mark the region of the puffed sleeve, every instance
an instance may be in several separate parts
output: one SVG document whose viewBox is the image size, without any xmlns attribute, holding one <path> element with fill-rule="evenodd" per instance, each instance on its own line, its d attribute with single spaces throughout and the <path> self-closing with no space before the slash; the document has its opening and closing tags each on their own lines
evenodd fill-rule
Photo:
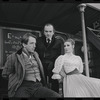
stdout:
<svg viewBox="0 0 100 100">
<path fill-rule="evenodd" d="M 51 71 L 54 73 L 52 77 L 52 79 L 61 79 L 61 75 L 59 74 L 62 68 L 63 64 L 63 55 L 59 56 L 56 60 L 54 65 L 54 69 Z"/>
<path fill-rule="evenodd" d="M 83 71 L 83 63 L 81 57 L 79 57 L 79 63 L 80 61 L 79 68 L 79 72 L 82 73 Z"/>
</svg>

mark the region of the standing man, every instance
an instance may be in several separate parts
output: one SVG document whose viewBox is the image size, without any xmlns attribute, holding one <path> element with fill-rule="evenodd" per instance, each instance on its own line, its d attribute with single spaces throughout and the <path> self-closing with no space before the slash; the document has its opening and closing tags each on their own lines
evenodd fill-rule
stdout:
<svg viewBox="0 0 100 100">
<path fill-rule="evenodd" d="M 45 26 L 44 25 L 43 36 L 38 38 L 37 41 L 36 47 L 36 51 L 37 51 L 42 62 L 44 69 L 44 71 L 46 78 L 47 83 L 51 83 L 50 84 L 51 89 L 57 92 L 59 92 L 59 84 L 57 80 L 52 80 L 51 77 L 53 73 L 52 74 L 52 70 L 54 67 L 55 60 L 59 55 L 63 54 L 63 45 L 62 41 L 56 38 L 55 37 L 54 32 L 55 34 L 55 30 L 52 24 L 47 24 Z"/>
<path fill-rule="evenodd" d="M 21 42 L 23 47 L 21 49 L 14 53 L 8 56 L 7 60 L 4 67 L 2 74 L 3 77 L 8 78 L 9 82 L 8 80 L 8 96 L 11 97 L 25 97 L 23 98 L 28 97 L 61 97 L 57 93 L 45 87 L 44 88 L 41 82 L 41 79 L 43 79 L 44 84 L 45 82 L 45 80 L 43 68 L 40 60 L 37 53 L 34 50 L 36 46 L 36 40 L 34 35 L 30 33 L 26 33 L 23 37 Z"/>
</svg>

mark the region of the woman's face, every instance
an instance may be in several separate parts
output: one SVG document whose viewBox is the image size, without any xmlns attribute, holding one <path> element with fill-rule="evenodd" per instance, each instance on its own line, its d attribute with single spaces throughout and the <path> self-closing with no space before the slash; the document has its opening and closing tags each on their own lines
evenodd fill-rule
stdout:
<svg viewBox="0 0 100 100">
<path fill-rule="evenodd" d="M 65 42 L 64 45 L 64 49 L 65 53 L 69 53 L 73 52 L 74 46 L 74 44 L 73 46 L 71 42 Z"/>
</svg>

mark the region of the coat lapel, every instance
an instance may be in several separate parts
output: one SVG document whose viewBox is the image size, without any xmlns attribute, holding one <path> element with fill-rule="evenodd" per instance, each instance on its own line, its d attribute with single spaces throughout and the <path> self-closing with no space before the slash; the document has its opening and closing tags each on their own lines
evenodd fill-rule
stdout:
<svg viewBox="0 0 100 100">
<path fill-rule="evenodd" d="M 39 58 L 37 53 L 35 52 L 33 53 L 35 58 L 36 59 L 39 66 L 40 72 L 41 73 L 44 85 L 46 86 L 46 81 L 44 73 L 44 70 L 41 62 Z"/>
<path fill-rule="evenodd" d="M 25 64 L 23 59 L 22 54 L 20 55 L 17 54 L 18 59 L 21 65 L 22 65 L 23 71 L 24 72 L 23 75 L 24 77 L 25 71 Z"/>
<path fill-rule="evenodd" d="M 50 48 L 54 45 L 55 39 L 55 37 L 53 35 L 51 43 L 49 44 L 48 48 Z"/>
<path fill-rule="evenodd" d="M 45 48 L 48 49 L 52 47 L 54 45 L 55 41 L 55 36 L 53 35 L 52 39 L 50 44 L 47 44 L 45 35 L 42 40 L 43 43 Z"/>
</svg>

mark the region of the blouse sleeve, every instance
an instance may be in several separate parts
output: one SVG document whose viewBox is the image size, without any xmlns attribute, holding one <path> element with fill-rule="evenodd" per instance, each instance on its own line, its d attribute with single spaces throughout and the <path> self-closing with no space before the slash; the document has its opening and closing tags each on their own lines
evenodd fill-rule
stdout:
<svg viewBox="0 0 100 100">
<path fill-rule="evenodd" d="M 79 57 L 80 64 L 79 65 L 79 72 L 82 73 L 83 71 L 83 63 L 81 57 Z"/>
<path fill-rule="evenodd" d="M 56 60 L 54 65 L 54 69 L 51 71 L 54 73 L 52 77 L 52 79 L 61 79 L 61 75 L 59 74 L 62 68 L 63 64 L 63 55 L 59 56 Z"/>
</svg>

